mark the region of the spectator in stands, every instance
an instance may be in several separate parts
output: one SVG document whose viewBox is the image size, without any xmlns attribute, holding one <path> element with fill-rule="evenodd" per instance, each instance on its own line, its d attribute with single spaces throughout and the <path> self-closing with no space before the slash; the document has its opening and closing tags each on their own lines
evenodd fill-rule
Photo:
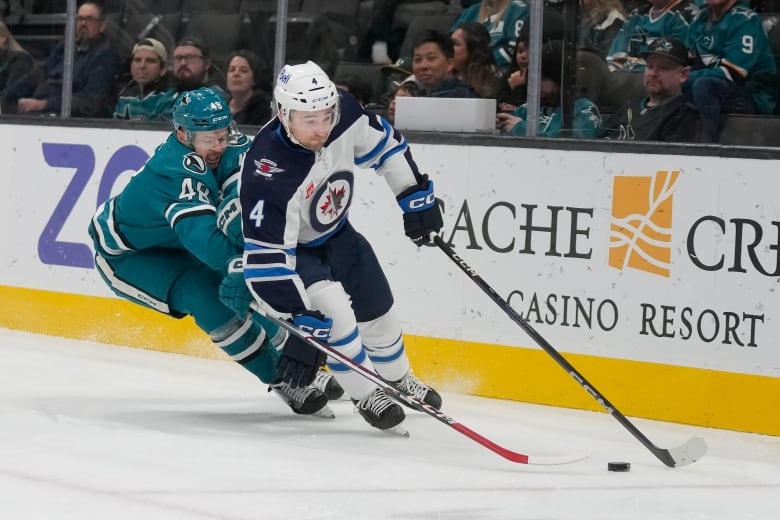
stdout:
<svg viewBox="0 0 780 520">
<path fill-rule="evenodd" d="M 644 84 L 647 96 L 624 106 L 606 123 L 604 137 L 619 140 L 643 140 L 677 142 L 698 142 L 700 138 L 700 117 L 695 107 L 688 102 L 682 93 L 682 88 L 688 77 L 690 69 L 688 52 L 681 40 L 670 38 L 656 38 L 640 56 L 646 63 L 644 74 Z"/>
<path fill-rule="evenodd" d="M 541 60 L 541 74 L 540 95 L 541 107 L 537 135 L 541 137 L 558 137 L 562 135 L 563 115 L 561 107 L 562 59 L 563 46 L 560 40 L 552 40 L 543 44 Z M 597 107 L 589 98 L 582 96 L 575 100 L 573 107 L 573 128 L 570 136 L 577 138 L 597 138 L 601 132 L 601 116 Z M 526 136 L 527 103 L 514 110 L 513 114 L 501 113 L 496 114 L 497 128 L 503 132 L 517 136 Z"/>
<path fill-rule="evenodd" d="M 0 98 L 4 97 L 4 92 L 8 85 L 11 85 L 32 71 L 35 65 L 34 60 L 30 54 L 18 43 L 4 22 L 0 19 Z"/>
<path fill-rule="evenodd" d="M 416 97 L 419 93 L 419 89 L 414 81 L 407 81 L 402 83 L 395 88 L 390 97 L 387 110 L 387 119 L 391 124 L 395 124 L 395 117 L 396 99 L 399 97 Z"/>
<path fill-rule="evenodd" d="M 528 67 L 530 58 L 529 49 L 529 33 L 528 29 L 524 27 L 519 36 L 515 50 L 513 65 L 504 75 L 500 83 L 500 89 L 497 95 L 498 110 L 506 112 L 512 112 L 525 103 L 527 99 L 527 91 Z"/>
<path fill-rule="evenodd" d="M 501 74 L 494 60 L 490 47 L 490 36 L 486 28 L 478 22 L 463 22 L 451 35 L 454 50 L 453 61 L 453 74 L 465 83 L 471 86 L 480 98 L 495 99 L 500 89 Z"/>
<path fill-rule="evenodd" d="M 438 31 L 427 30 L 422 32 L 415 41 L 412 67 L 415 79 L 423 86 L 420 96 L 458 98 L 472 98 L 478 96 L 473 88 L 456 77 L 452 75 L 454 50 L 453 43 L 449 36 Z"/>
<path fill-rule="evenodd" d="M 762 78 L 775 78 L 776 66 L 760 17 L 751 9 L 735 0 L 707 0 L 707 4 L 691 23 L 686 43 L 694 59 L 693 69 L 683 89 L 701 113 L 703 140 L 714 142 L 718 140 L 724 115 L 730 113 L 753 114 L 772 114 L 776 100 L 775 87 L 761 83 Z"/>
<path fill-rule="evenodd" d="M 581 18 L 578 36 L 578 47 L 597 51 L 602 57 L 606 57 L 614 39 L 622 27 L 627 17 L 626 11 L 620 0 L 580 0 L 581 6 Z"/>
<path fill-rule="evenodd" d="M 172 53 L 173 76 L 174 86 L 177 92 L 191 91 L 205 86 L 211 88 L 226 100 L 229 96 L 226 91 L 224 74 L 213 64 L 210 58 L 209 50 L 203 42 L 195 38 L 187 38 L 177 44 Z"/>
<path fill-rule="evenodd" d="M 529 3 L 524 0 L 483 0 L 465 9 L 452 26 L 450 31 L 454 32 L 462 22 L 473 21 L 483 24 L 488 30 L 491 38 L 491 48 L 496 64 L 503 69 L 508 69 L 512 65 L 517 38 L 523 28 L 528 22 L 530 14 Z"/>
<path fill-rule="evenodd" d="M 404 0 L 375 0 L 372 11 L 371 22 L 360 44 L 358 52 L 360 58 L 376 64 L 387 64 L 398 58 L 398 54 L 404 37 L 404 31 L 394 25 L 394 15 L 398 6 Z"/>
<path fill-rule="evenodd" d="M 168 55 L 164 45 L 156 39 L 147 38 L 137 43 L 133 48 L 130 69 L 131 78 L 120 91 L 113 116 L 116 119 L 147 120 L 171 120 L 171 114 L 176 95 L 174 90 L 169 87 L 167 71 Z"/>
<path fill-rule="evenodd" d="M 238 50 L 230 55 L 227 60 L 227 90 L 229 94 L 229 106 L 235 122 L 242 125 L 264 125 L 272 116 L 272 95 L 260 88 L 256 79 L 260 77 L 260 59 L 254 52 L 247 50 Z"/>
<path fill-rule="evenodd" d="M 92 1 L 86 1 L 79 6 L 76 19 L 76 47 L 73 68 L 73 83 L 71 109 L 71 115 L 78 117 L 103 117 L 109 115 L 114 104 L 112 97 L 114 86 L 121 69 L 121 61 L 105 34 L 106 22 L 101 5 Z M 6 92 L 6 101 L 18 100 L 18 113 L 57 113 L 61 111 L 62 84 L 64 69 L 64 41 L 53 49 L 46 62 L 42 81 L 38 74 L 30 73 L 9 87 Z"/>
<path fill-rule="evenodd" d="M 654 39 L 664 36 L 682 40 L 686 37 L 690 21 L 694 15 L 698 13 L 698 9 L 694 3 L 688 0 L 650 0 L 648 4 L 632 11 L 612 42 L 607 59 L 611 70 L 644 70 L 644 61 L 639 56 L 639 52 L 645 52 Z"/>
<path fill-rule="evenodd" d="M 364 107 L 365 107 L 371 103 L 373 96 L 373 88 L 369 83 L 359 76 L 352 74 L 347 74 L 334 78 L 334 82 L 337 87 L 348 92 Z"/>
</svg>

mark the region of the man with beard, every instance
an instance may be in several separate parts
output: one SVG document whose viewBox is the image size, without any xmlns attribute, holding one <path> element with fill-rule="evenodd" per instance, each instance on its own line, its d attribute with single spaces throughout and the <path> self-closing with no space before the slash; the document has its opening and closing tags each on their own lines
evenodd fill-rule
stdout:
<svg viewBox="0 0 780 520">
<path fill-rule="evenodd" d="M 695 107 L 686 101 L 682 89 L 690 74 L 688 52 L 681 40 L 666 38 L 660 38 L 653 41 L 646 52 L 639 53 L 641 58 L 645 59 L 644 83 L 647 96 L 642 99 L 630 103 L 617 112 L 606 126 L 605 138 L 621 140 L 644 140 L 678 142 L 698 142 L 700 131 L 700 117 Z"/>
<path fill-rule="evenodd" d="M 173 51 L 172 56 L 174 87 L 177 92 L 195 90 L 201 87 L 209 87 L 226 100 L 230 97 L 226 92 L 224 75 L 212 62 L 209 54 L 209 50 L 204 43 L 195 38 L 188 38 L 178 43 Z"/>
<path fill-rule="evenodd" d="M 73 66 L 73 77 L 71 115 L 78 117 L 107 117 L 114 105 L 111 97 L 114 84 L 121 70 L 121 61 L 105 35 L 106 23 L 102 6 L 92 1 L 86 1 L 79 6 L 76 19 L 76 47 Z M 8 88 L 6 95 L 6 103 L 17 100 L 18 113 L 59 113 L 61 109 L 62 85 L 64 70 L 64 42 L 61 42 L 51 53 L 47 60 L 42 78 L 38 73 L 30 73 Z"/>
</svg>

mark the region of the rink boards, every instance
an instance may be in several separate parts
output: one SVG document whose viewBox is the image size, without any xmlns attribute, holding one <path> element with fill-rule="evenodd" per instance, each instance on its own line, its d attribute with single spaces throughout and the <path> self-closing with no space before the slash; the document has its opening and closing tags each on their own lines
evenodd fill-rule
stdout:
<svg viewBox="0 0 780 520">
<path fill-rule="evenodd" d="M 780 321 L 780 208 L 775 200 L 780 187 L 776 161 L 688 156 L 411 144 L 419 167 L 430 174 L 445 205 L 445 237 L 463 259 L 624 414 L 736 430 L 780 435 Z M 0 327 L 218 358 L 222 357 L 189 319 L 174 320 L 114 298 L 94 269 L 87 224 L 98 203 L 119 190 L 167 135 L 160 132 L 56 127 L 7 126 L 15 137 L 0 144 L 4 159 L 0 288 Z M 403 236 L 400 213 L 382 179 L 367 170 L 357 172 L 350 220 L 372 243 L 390 278 L 415 370 L 445 390 L 577 408 L 600 410 L 598 404 L 577 384 L 436 247 L 416 248 Z"/>
</svg>

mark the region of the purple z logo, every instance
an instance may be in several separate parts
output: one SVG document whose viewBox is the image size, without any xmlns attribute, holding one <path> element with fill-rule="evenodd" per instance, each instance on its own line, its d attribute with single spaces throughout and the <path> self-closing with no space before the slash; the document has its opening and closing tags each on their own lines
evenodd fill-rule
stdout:
<svg viewBox="0 0 780 520">
<path fill-rule="evenodd" d="M 90 246 L 85 243 L 70 242 L 57 240 L 58 236 L 94 172 L 95 166 L 95 156 L 91 146 L 79 144 L 42 143 L 43 157 L 49 166 L 76 169 L 74 174 L 41 234 L 38 241 L 38 255 L 43 264 L 85 268 L 94 268 L 93 254 Z M 118 149 L 107 163 L 100 180 L 95 208 L 109 197 L 114 184 L 119 175 L 127 171 L 137 171 L 148 158 L 148 154 L 138 146 L 128 145 Z M 82 224 L 85 230 L 88 223 Z"/>
</svg>

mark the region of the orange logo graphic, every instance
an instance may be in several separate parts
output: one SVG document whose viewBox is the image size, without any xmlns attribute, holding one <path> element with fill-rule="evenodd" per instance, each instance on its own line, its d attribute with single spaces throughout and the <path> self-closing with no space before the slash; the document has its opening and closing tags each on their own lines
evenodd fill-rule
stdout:
<svg viewBox="0 0 780 520">
<path fill-rule="evenodd" d="M 620 270 L 631 268 L 666 277 L 670 277 L 673 187 L 679 176 L 679 171 L 658 171 L 655 176 L 645 177 L 631 176 L 615 177 L 613 183 L 613 200 L 610 233 L 609 265 Z"/>
</svg>

